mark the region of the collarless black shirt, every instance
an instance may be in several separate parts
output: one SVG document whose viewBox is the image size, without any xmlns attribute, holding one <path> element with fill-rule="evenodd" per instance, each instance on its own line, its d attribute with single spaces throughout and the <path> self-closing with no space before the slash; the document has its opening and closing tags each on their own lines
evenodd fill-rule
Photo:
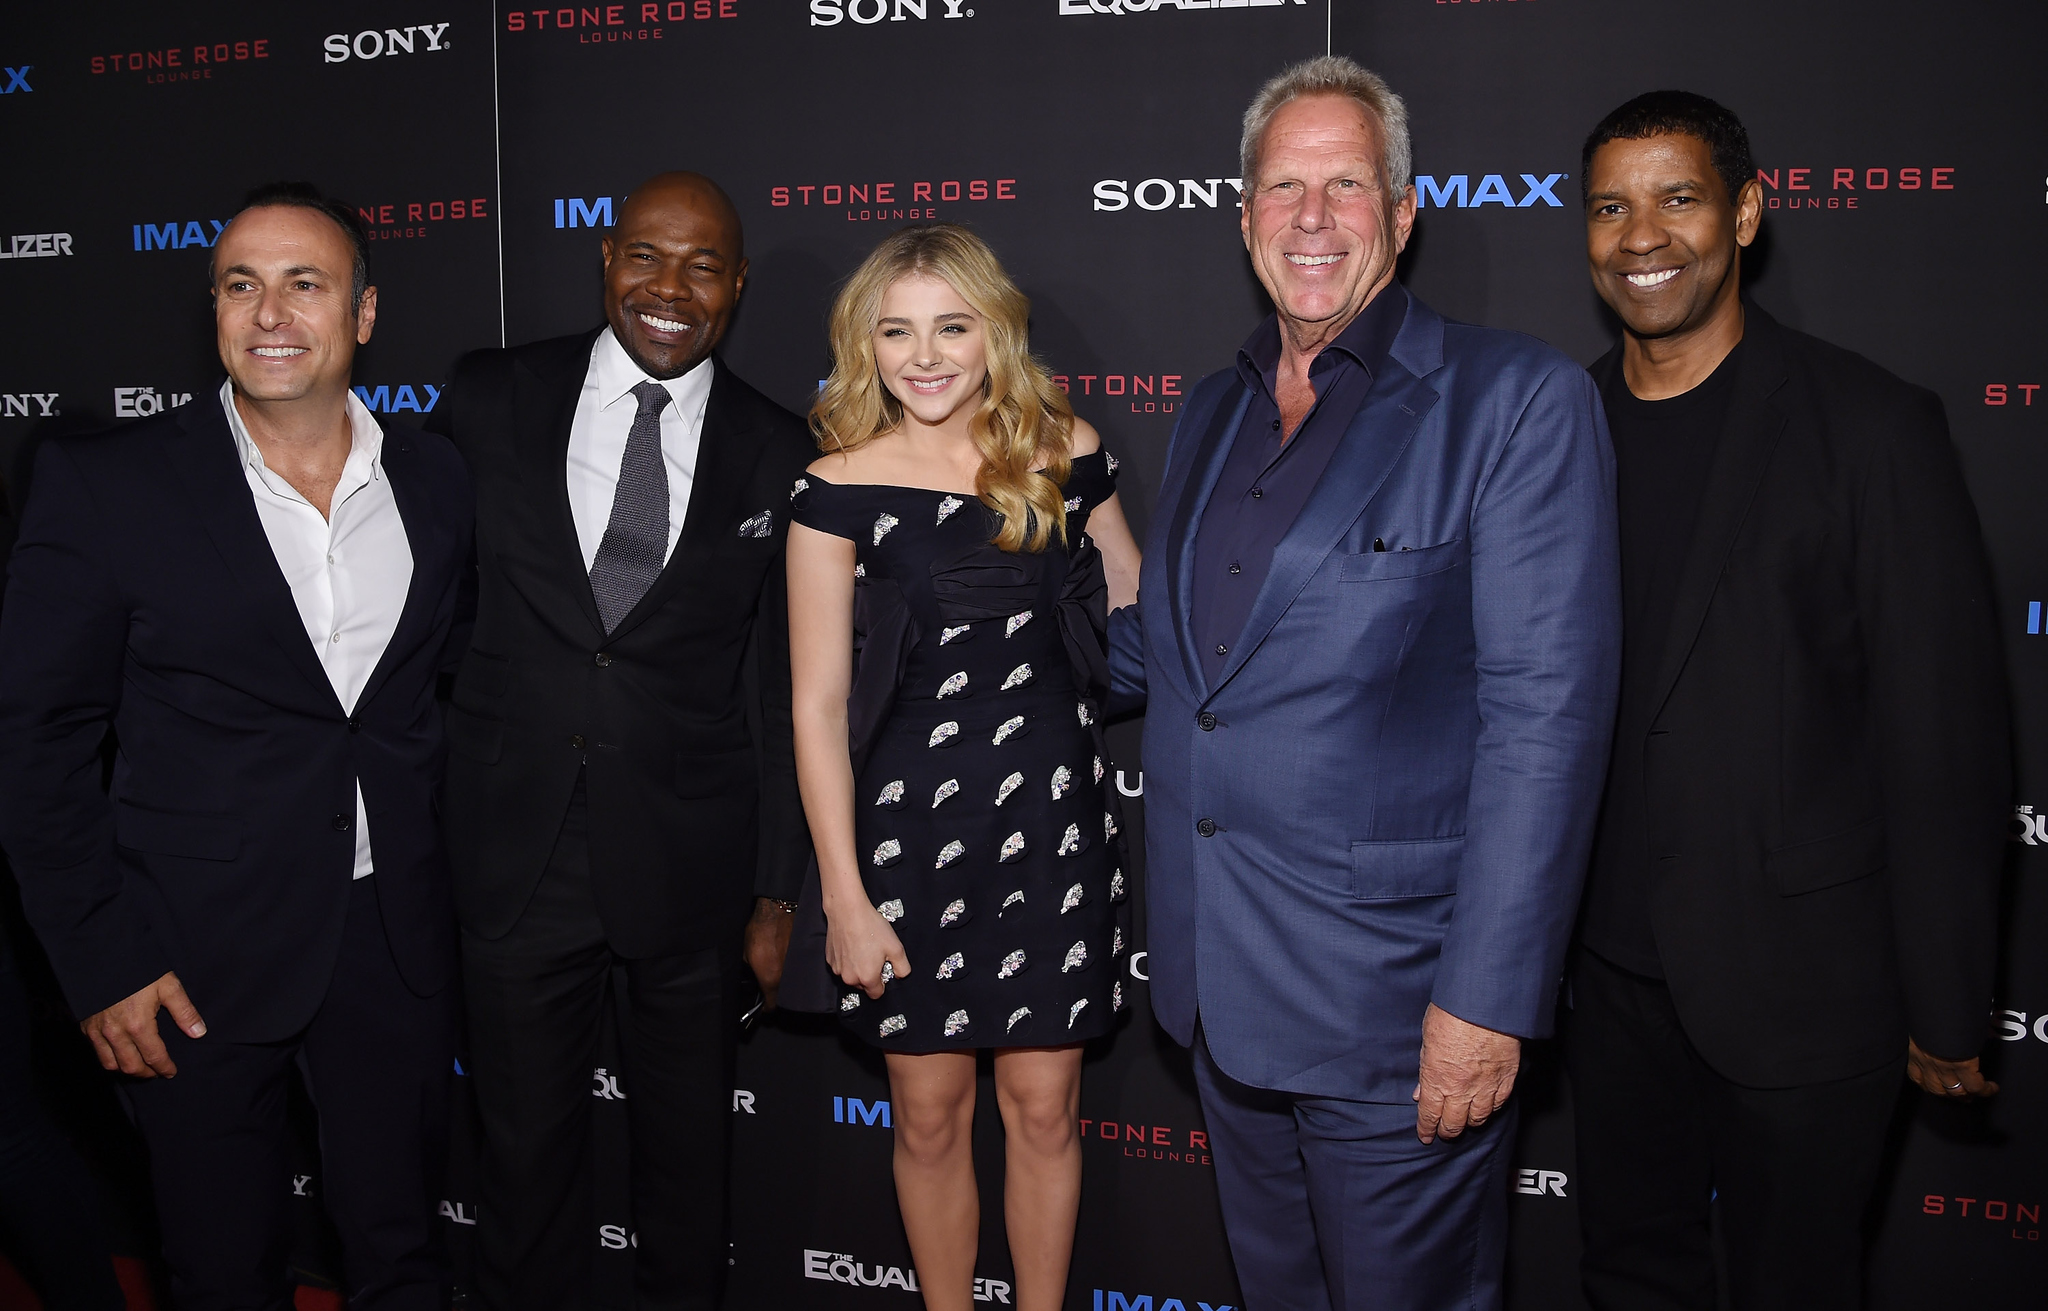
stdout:
<svg viewBox="0 0 2048 1311">
<path fill-rule="evenodd" d="M 1399 283 L 1389 283 L 1311 363 L 1308 376 L 1316 399 L 1293 435 L 1283 433 L 1275 381 L 1282 348 L 1277 316 L 1268 316 L 1239 349 L 1235 368 L 1251 397 L 1198 526 L 1191 590 L 1191 627 L 1207 680 L 1213 688 L 1240 636 L 1269 569 L 1274 550 L 1306 504 L 1373 383 L 1407 314 L 1408 296 Z"/>
<path fill-rule="evenodd" d="M 1703 493 L 1726 421 L 1742 348 L 1740 342 L 1705 381 L 1679 396 L 1653 401 L 1640 400 L 1629 390 L 1622 368 L 1615 369 L 1603 393 L 1616 462 L 1624 631 L 1623 684 L 1630 691 L 1659 674 L 1673 618 L 1673 600 L 1695 533 Z M 1609 790 L 1603 836 L 1586 893 L 1584 943 L 1609 962 L 1646 977 L 1663 977 L 1647 901 L 1651 868 L 1644 798 L 1638 778 L 1623 770 Z"/>
</svg>

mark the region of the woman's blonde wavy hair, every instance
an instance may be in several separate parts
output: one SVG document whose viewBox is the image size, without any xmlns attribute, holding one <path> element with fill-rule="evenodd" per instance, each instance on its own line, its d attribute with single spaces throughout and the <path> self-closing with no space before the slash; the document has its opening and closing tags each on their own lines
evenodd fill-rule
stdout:
<svg viewBox="0 0 2048 1311">
<path fill-rule="evenodd" d="M 990 247 L 966 228 L 945 222 L 908 226 L 887 237 L 853 273 L 837 297 L 829 321 L 834 368 L 809 412 L 809 425 L 824 452 L 851 452 L 895 428 L 903 420 L 902 406 L 881 381 L 872 341 L 886 290 L 903 277 L 922 276 L 946 281 L 981 317 L 985 326 L 987 377 L 969 431 L 983 458 L 975 481 L 978 498 L 1001 516 L 1002 526 L 992 542 L 1004 551 L 1043 551 L 1054 538 L 1065 541 L 1064 485 L 1070 472 L 1073 412 L 1068 398 L 1028 348 L 1029 300 L 1008 276 Z"/>
</svg>

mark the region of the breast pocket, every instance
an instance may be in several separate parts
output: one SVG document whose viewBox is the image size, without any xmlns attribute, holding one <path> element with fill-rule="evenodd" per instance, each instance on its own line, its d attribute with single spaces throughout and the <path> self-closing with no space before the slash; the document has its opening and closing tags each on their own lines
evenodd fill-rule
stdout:
<svg viewBox="0 0 2048 1311">
<path fill-rule="evenodd" d="M 1342 582 L 1370 582 L 1425 577 L 1463 566 L 1469 557 L 1466 540 L 1459 539 L 1431 546 L 1349 554 L 1341 556 L 1339 578 Z"/>
</svg>

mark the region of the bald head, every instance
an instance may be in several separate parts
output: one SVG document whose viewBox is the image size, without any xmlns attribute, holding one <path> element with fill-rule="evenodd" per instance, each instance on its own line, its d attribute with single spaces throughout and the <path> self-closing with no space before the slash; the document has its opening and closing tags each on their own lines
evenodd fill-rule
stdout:
<svg viewBox="0 0 2048 1311">
<path fill-rule="evenodd" d="M 656 175 L 636 187 L 621 204 L 616 223 L 603 241 L 606 315 L 616 337 L 636 363 L 653 378 L 678 377 L 704 361 L 723 337 L 744 284 L 746 269 L 740 216 L 727 195 L 714 181 L 700 174 L 679 171 Z"/>
</svg>

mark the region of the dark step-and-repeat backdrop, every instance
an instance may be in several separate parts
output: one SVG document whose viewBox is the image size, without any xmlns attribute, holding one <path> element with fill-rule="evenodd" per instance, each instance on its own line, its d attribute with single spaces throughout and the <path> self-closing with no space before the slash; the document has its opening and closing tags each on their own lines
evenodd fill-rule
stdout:
<svg viewBox="0 0 2048 1311">
<path fill-rule="evenodd" d="M 449 364 L 465 349 L 577 331 L 598 321 L 598 237 L 638 178 L 682 166 L 719 178 L 744 214 L 753 273 L 725 355 L 739 372 L 797 411 L 828 370 L 823 318 L 836 284 L 881 235 L 912 219 L 963 220 L 991 240 L 1034 301 L 1034 344 L 1123 461 L 1123 496 L 1142 532 L 1175 416 L 1200 375 L 1220 366 L 1266 308 L 1238 238 L 1238 116 L 1260 81 L 1289 61 L 1334 49 L 1382 71 L 1411 104 L 1422 209 L 1404 274 L 1415 291 L 1452 317 L 1529 331 L 1590 362 L 1613 340 L 1584 273 L 1578 170 L 1582 136 L 1610 106 L 1653 87 L 1682 86 L 1721 98 L 1750 124 L 1768 205 L 1753 283 L 1758 300 L 1787 321 L 1860 351 L 1944 397 L 1996 563 L 2020 723 L 2007 921 L 1990 1059 L 2005 1092 L 1982 1109 L 1903 1101 L 1878 1211 L 1871 1299 L 1881 1307 L 2041 1305 L 2048 1192 L 2048 832 L 2046 792 L 2048 535 L 2041 245 L 2048 202 L 2040 6 L 1899 0 L 1809 6 L 1776 0 L 673 0 L 512 9 L 464 0 L 265 4 L 27 4 L 1 19 L 0 454 L 18 484 L 23 440 L 179 406 L 217 384 L 205 290 L 208 249 L 245 188 L 272 177 L 307 177 L 356 204 L 370 225 L 382 317 L 356 377 L 371 407 L 410 421 L 434 409 Z M 817 1024 L 778 1016 L 747 1037 L 729 1123 L 700 1128 L 738 1136 L 732 1306 L 856 1311 L 920 1305 L 891 1190 L 888 1086 L 878 1060 Z M 1090 1055 L 1083 1092 L 1086 1181 L 1069 1307 L 1096 1311 L 1190 1311 L 1239 1305 L 1187 1058 L 1148 1021 L 1142 943 L 1129 963 L 1135 1018 Z M 1514 1195 L 1513 1300 L 1520 1307 L 1578 1307 L 1570 1096 L 1552 1052 L 1532 1053 Z M 602 1201 L 591 1232 L 618 1305 L 634 1233 L 624 1197 L 623 1083 L 611 1058 L 592 1078 Z M 978 1131 L 987 1216 L 976 1295 L 997 1307 L 1014 1301 L 999 1221 L 1000 1133 L 986 1082 Z M 317 1224 L 318 1172 L 311 1156 L 293 1182 L 307 1209 L 307 1277 L 334 1272 Z M 1135 722 L 1114 731 L 1118 786 L 1142 825 Z M 461 1251 L 476 1222 L 465 1157 L 441 1210 Z M 134 1170 L 103 1145 L 95 1158 L 117 1183 Z"/>
</svg>

